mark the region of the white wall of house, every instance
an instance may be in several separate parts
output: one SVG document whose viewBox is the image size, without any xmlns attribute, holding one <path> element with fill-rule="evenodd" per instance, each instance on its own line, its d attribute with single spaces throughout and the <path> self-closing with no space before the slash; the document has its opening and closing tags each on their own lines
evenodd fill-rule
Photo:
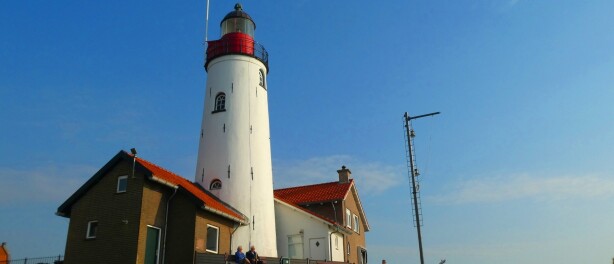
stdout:
<svg viewBox="0 0 614 264">
<path fill-rule="evenodd" d="M 329 223 L 319 218 L 276 199 L 275 202 L 275 215 L 277 239 L 277 251 L 279 256 L 294 258 L 306 258 L 322 260 L 331 260 L 331 255 L 338 261 L 343 261 L 343 236 L 333 232 L 331 240 L 331 234 L 334 230 Z M 335 242 L 335 236 L 338 236 L 337 240 L 339 244 L 338 250 L 333 243 L 332 255 L 330 248 L 330 241 Z"/>
</svg>

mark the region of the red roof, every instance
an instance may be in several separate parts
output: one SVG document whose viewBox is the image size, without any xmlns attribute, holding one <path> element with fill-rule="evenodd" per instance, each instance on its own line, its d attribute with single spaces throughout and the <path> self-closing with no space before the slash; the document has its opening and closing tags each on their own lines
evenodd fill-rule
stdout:
<svg viewBox="0 0 614 264">
<path fill-rule="evenodd" d="M 9 253 L 7 249 L 6 248 L 6 243 L 2 243 L 0 246 L 0 262 L 4 263 L 9 261 Z"/>
<path fill-rule="evenodd" d="M 199 186 L 195 183 L 191 182 L 184 178 L 159 166 L 141 158 L 137 157 L 136 161 L 151 172 L 153 176 L 174 185 L 179 186 L 186 190 L 202 201 L 206 207 L 223 213 L 240 220 L 245 220 L 243 216 L 227 206 L 211 195 L 207 193 Z"/>
<path fill-rule="evenodd" d="M 298 205 L 305 204 L 338 200 L 343 200 L 353 184 L 353 178 L 347 183 L 339 183 L 338 181 L 319 184 L 294 187 L 275 190 L 274 193 L 275 197 L 279 198 L 289 203 Z"/>
</svg>

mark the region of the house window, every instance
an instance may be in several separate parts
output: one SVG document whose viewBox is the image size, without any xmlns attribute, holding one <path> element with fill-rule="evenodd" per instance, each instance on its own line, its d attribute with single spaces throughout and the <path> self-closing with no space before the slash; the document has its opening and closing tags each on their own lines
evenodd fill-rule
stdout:
<svg viewBox="0 0 614 264">
<path fill-rule="evenodd" d="M 265 78 L 263 70 L 259 70 L 259 84 L 261 87 L 266 88 L 265 83 Z"/>
<path fill-rule="evenodd" d="M 350 244 L 351 243 L 347 242 L 347 255 L 350 255 L 350 251 L 351 247 L 350 249 Z"/>
<path fill-rule="evenodd" d="M 219 228 L 215 226 L 209 225 L 207 225 L 207 236 L 206 247 L 206 251 L 213 253 L 218 253 L 219 237 Z"/>
<path fill-rule="evenodd" d="M 359 233 L 359 219 L 357 215 L 353 215 L 353 230 L 358 233 Z"/>
<path fill-rule="evenodd" d="M 86 239 L 92 239 L 96 238 L 96 235 L 98 227 L 98 221 L 89 221 L 88 224 L 86 236 Z"/>
<path fill-rule="evenodd" d="M 224 93 L 220 93 L 216 96 L 215 101 L 215 107 L 213 112 L 220 112 L 225 111 L 225 95 Z"/>
<path fill-rule="evenodd" d="M 126 192 L 127 188 L 128 178 L 127 176 L 120 176 L 119 178 L 118 176 L 116 192 L 118 193 L 122 193 Z"/>
<path fill-rule="evenodd" d="M 222 188 L 222 182 L 220 180 L 216 179 L 212 181 L 210 185 L 210 190 L 218 190 Z"/>
<path fill-rule="evenodd" d="M 288 238 L 288 257 L 294 259 L 302 259 L 303 257 L 303 236 L 300 234 L 296 235 L 289 235 Z"/>
<path fill-rule="evenodd" d="M 351 213 L 349 209 L 346 209 L 346 226 L 349 228 L 353 227 L 351 225 L 352 220 L 351 215 Z"/>
</svg>

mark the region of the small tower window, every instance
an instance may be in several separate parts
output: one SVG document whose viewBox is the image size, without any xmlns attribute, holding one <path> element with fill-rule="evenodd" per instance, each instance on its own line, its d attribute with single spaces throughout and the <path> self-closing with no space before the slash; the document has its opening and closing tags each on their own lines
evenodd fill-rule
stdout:
<svg viewBox="0 0 614 264">
<path fill-rule="evenodd" d="M 210 185 L 210 190 L 218 190 L 222 188 L 222 182 L 220 180 L 216 179 L 217 180 L 213 180 Z"/>
<path fill-rule="evenodd" d="M 224 93 L 220 93 L 216 96 L 215 100 L 215 104 L 214 113 L 219 112 L 225 111 L 225 95 Z"/>
<path fill-rule="evenodd" d="M 265 78 L 263 70 L 259 70 L 259 84 L 261 87 L 266 88 L 265 83 Z"/>
</svg>

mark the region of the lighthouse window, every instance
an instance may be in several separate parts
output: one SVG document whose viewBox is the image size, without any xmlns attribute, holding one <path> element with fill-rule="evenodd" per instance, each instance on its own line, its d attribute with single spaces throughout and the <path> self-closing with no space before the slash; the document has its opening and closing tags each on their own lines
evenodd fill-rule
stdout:
<svg viewBox="0 0 614 264">
<path fill-rule="evenodd" d="M 261 87 L 265 87 L 265 80 L 263 70 L 259 70 L 259 84 Z"/>
<path fill-rule="evenodd" d="M 222 184 L 221 181 L 216 179 L 217 180 L 213 180 L 210 185 L 210 190 L 217 190 L 222 188 Z"/>
<path fill-rule="evenodd" d="M 221 93 L 217 95 L 215 99 L 215 108 L 213 112 L 218 112 L 225 111 L 225 94 L 223 93 Z"/>
</svg>

